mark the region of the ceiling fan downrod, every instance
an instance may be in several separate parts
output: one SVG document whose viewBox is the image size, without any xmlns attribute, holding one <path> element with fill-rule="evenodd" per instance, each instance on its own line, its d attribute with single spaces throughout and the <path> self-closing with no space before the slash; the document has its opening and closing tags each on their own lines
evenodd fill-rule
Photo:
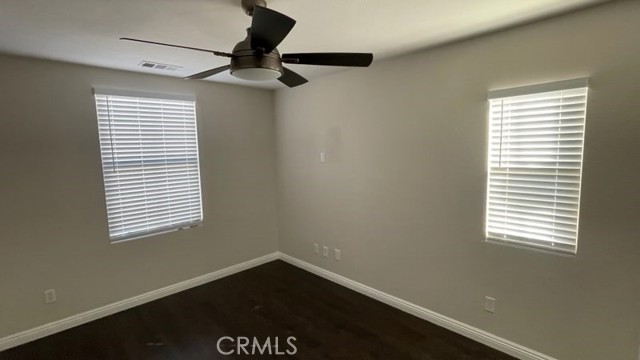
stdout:
<svg viewBox="0 0 640 360">
<path fill-rule="evenodd" d="M 253 17 L 253 13 L 256 6 L 260 6 L 265 7 L 267 6 L 266 1 L 267 0 L 241 0 L 241 5 L 246 14 Z"/>
</svg>

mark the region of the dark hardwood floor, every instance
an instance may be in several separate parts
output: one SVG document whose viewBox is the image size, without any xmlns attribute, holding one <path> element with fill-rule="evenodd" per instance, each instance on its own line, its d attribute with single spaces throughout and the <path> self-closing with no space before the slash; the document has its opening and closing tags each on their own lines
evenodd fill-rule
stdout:
<svg viewBox="0 0 640 360">
<path fill-rule="evenodd" d="M 247 337 L 250 344 L 245 348 L 249 353 L 255 336 L 264 354 L 268 354 L 268 349 L 264 347 L 269 336 L 272 354 L 277 350 L 273 346 L 277 336 L 280 353 L 294 350 L 287 342 L 288 337 L 295 336 L 295 355 L 279 355 L 283 358 L 312 359 L 410 359 L 437 360 L 463 359 L 476 360 L 492 359 L 499 360 L 513 358 L 451 332 L 280 261 L 270 263 L 59 333 L 0 353 L 0 360 L 17 359 L 238 359 L 257 359 L 271 356 L 260 355 L 260 348 L 253 348 L 255 355 L 238 354 L 237 342 L 244 343 L 239 337 Z M 220 342 L 222 352 L 236 352 L 231 355 L 222 355 L 217 348 L 218 339 L 229 336 Z"/>
</svg>

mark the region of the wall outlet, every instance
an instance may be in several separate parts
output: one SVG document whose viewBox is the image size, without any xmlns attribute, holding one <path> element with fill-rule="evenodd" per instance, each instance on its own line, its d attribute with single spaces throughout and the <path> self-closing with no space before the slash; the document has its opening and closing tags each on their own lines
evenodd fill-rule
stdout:
<svg viewBox="0 0 640 360">
<path fill-rule="evenodd" d="M 337 249 L 334 249 L 334 257 L 336 261 L 340 261 L 341 259 L 341 250 Z"/>
<path fill-rule="evenodd" d="M 320 155 L 320 162 L 322 163 L 326 163 L 326 154 L 325 152 L 321 152 Z"/>
<path fill-rule="evenodd" d="M 314 253 L 318 255 L 320 254 L 320 248 L 318 243 L 314 243 Z"/>
<path fill-rule="evenodd" d="M 486 311 L 491 313 L 495 313 L 496 309 L 496 299 L 488 296 L 485 297 L 485 302 L 484 306 Z"/>
<path fill-rule="evenodd" d="M 327 246 L 323 246 L 322 250 L 322 254 L 324 257 L 328 257 L 329 250 Z"/>
<path fill-rule="evenodd" d="M 55 303 L 57 300 L 55 289 L 47 289 L 49 290 L 45 290 L 44 294 L 45 304 Z"/>
</svg>

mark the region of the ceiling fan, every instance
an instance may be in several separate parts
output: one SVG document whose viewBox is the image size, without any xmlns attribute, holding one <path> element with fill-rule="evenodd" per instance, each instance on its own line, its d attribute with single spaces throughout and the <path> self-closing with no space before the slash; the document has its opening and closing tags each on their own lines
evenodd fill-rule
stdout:
<svg viewBox="0 0 640 360">
<path fill-rule="evenodd" d="M 293 71 L 283 66 L 283 63 L 290 64 L 335 66 L 358 67 L 367 67 L 373 62 L 373 54 L 369 53 L 298 53 L 280 54 L 276 48 L 290 32 L 296 23 L 294 19 L 266 7 L 266 0 L 242 0 L 241 4 L 247 15 L 252 16 L 252 22 L 251 27 L 247 29 L 247 37 L 236 45 L 231 53 L 192 47 L 124 37 L 119 39 L 144 43 L 174 47 L 211 53 L 217 56 L 230 58 L 230 64 L 201 72 L 190 76 L 184 79 L 203 79 L 228 70 L 234 76 L 241 79 L 259 81 L 277 79 L 288 87 L 296 87 L 309 81 Z"/>
</svg>

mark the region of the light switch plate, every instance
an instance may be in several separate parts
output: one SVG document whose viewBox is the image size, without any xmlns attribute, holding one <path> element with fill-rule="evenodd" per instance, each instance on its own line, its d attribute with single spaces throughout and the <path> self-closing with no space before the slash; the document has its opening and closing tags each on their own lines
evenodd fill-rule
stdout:
<svg viewBox="0 0 640 360">
<path fill-rule="evenodd" d="M 491 313 L 495 313 L 496 309 L 496 300 L 497 299 L 487 296 L 485 298 L 485 309 L 486 311 Z"/>
</svg>

